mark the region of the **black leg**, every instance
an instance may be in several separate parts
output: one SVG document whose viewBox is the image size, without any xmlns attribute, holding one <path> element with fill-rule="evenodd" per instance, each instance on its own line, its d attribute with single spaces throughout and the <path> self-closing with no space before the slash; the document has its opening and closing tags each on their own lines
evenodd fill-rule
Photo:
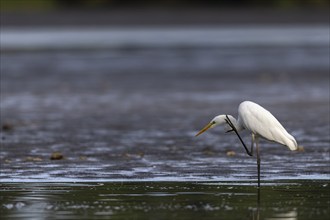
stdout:
<svg viewBox="0 0 330 220">
<path fill-rule="evenodd" d="M 251 146 L 250 151 L 251 155 L 253 155 L 253 151 L 255 140 L 255 136 L 252 132 L 252 134 L 251 137 L 252 135 L 251 140 Z"/>
<path fill-rule="evenodd" d="M 250 156 L 252 156 L 251 152 L 249 151 L 242 139 L 238 133 L 238 132 L 235 127 L 230 120 L 227 114 L 226 116 L 227 120 L 226 118 L 225 120 L 227 123 L 232 129 L 236 134 L 241 142 L 246 151 L 246 153 Z"/>
<path fill-rule="evenodd" d="M 256 220 L 259 220 L 260 218 L 260 202 L 261 198 L 260 200 L 261 196 L 260 187 L 258 187 L 257 192 L 257 216 Z"/>
<path fill-rule="evenodd" d="M 260 188 L 260 155 L 259 148 L 258 137 L 256 137 L 256 145 L 257 157 L 257 161 L 258 177 L 258 188 Z"/>
</svg>

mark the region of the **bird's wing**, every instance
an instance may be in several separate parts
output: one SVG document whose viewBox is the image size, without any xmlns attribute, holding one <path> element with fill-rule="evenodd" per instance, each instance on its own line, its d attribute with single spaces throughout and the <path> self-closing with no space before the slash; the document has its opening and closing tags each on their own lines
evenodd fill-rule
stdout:
<svg viewBox="0 0 330 220">
<path fill-rule="evenodd" d="M 293 136 L 289 134 L 286 130 L 281 124 L 270 112 L 259 105 L 255 103 L 251 102 L 243 102 L 239 107 L 239 116 L 242 121 L 244 127 L 249 130 L 253 133 L 262 137 L 268 140 L 272 141 L 288 146 L 292 150 L 297 150 L 297 144 Z"/>
</svg>

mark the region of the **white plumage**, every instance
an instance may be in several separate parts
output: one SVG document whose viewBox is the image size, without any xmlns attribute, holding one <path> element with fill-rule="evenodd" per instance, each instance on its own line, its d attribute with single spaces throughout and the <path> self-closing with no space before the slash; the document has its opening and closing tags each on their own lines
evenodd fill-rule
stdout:
<svg viewBox="0 0 330 220">
<path fill-rule="evenodd" d="M 285 145 L 291 149 L 289 150 L 297 150 L 297 143 L 294 137 L 288 133 L 284 127 L 280 123 L 270 112 L 261 106 L 253 102 L 249 101 L 244 101 L 239 105 L 238 112 L 238 123 L 246 129 L 250 131 L 255 135 L 259 136 L 270 141 L 273 141 Z"/>
<path fill-rule="evenodd" d="M 236 120 L 233 116 L 229 115 L 219 115 L 213 118 L 210 123 L 197 133 L 196 136 L 197 136 L 209 129 L 219 125 L 225 124 L 232 129 L 228 131 L 233 131 L 236 133 L 244 147 L 248 155 L 253 156 L 253 148 L 256 144 L 257 157 L 258 171 L 258 186 L 260 186 L 260 164 L 259 145 L 258 143 L 259 137 L 287 146 L 291 150 L 297 150 L 298 146 L 296 141 L 294 137 L 290 135 L 277 119 L 267 110 L 261 106 L 253 102 L 249 101 L 244 101 L 239 105 L 238 110 L 238 119 Z M 252 145 L 250 151 L 247 148 L 240 136 L 239 131 L 243 130 L 246 129 L 250 131 L 252 135 Z"/>
</svg>

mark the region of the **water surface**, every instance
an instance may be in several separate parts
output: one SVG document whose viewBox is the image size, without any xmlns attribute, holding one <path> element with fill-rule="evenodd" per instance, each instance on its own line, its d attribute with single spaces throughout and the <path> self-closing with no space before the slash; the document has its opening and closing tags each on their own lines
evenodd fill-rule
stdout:
<svg viewBox="0 0 330 220">
<path fill-rule="evenodd" d="M 246 155 L 235 135 L 225 133 L 221 127 L 195 138 L 195 133 L 217 114 L 231 114 L 236 116 L 239 103 L 245 100 L 255 101 L 271 111 L 295 138 L 303 151 L 291 152 L 286 147 L 264 141 L 260 142 L 262 160 L 261 173 L 263 181 L 282 179 L 306 180 L 329 180 L 329 111 L 329 37 L 328 26 L 309 26 L 263 26 L 191 28 L 139 29 L 86 29 L 82 31 L 49 29 L 27 30 L 5 30 L 1 32 L 1 121 L 2 125 L 0 158 L 1 162 L 0 182 L 71 182 L 90 181 L 109 182 L 134 181 L 256 181 L 256 159 Z M 60 152 L 64 157 L 60 160 L 50 160 L 52 152 Z M 245 142 L 250 144 L 250 135 L 246 131 L 243 135 Z M 33 36 L 48 36 L 41 39 Z"/>
<path fill-rule="evenodd" d="M 267 183 L 259 190 L 249 182 L 133 182 L 111 183 L 1 183 L 1 196 L 2 204 L 0 208 L 3 219 L 19 219 L 23 218 L 36 219 L 154 219 L 248 219 L 254 220 L 261 219 L 293 220 L 316 219 L 320 220 L 329 218 L 330 212 L 329 190 L 329 181 L 276 181 Z"/>
</svg>

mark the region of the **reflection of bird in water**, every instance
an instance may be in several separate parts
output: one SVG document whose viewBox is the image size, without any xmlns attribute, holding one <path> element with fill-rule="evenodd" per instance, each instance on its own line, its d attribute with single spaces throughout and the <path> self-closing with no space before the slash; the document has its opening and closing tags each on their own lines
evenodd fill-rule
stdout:
<svg viewBox="0 0 330 220">
<path fill-rule="evenodd" d="M 293 210 L 291 211 L 280 213 L 275 214 L 274 216 L 269 218 L 264 218 L 267 220 L 297 220 L 298 214 L 297 210 Z"/>
<path fill-rule="evenodd" d="M 277 213 L 275 214 L 271 213 L 273 212 L 266 211 L 267 215 L 271 214 L 271 217 L 263 218 L 266 220 L 297 220 L 298 214 L 298 213 L 295 207 L 293 210 L 285 212 L 273 211 Z M 262 209 L 261 208 L 261 204 L 260 199 L 261 197 L 260 186 L 257 191 L 257 205 L 256 209 L 252 209 L 252 214 L 250 219 L 253 220 L 260 220 L 260 213 Z"/>
<path fill-rule="evenodd" d="M 280 123 L 269 111 L 265 109 L 261 106 L 253 102 L 249 101 L 244 101 L 239 105 L 238 112 L 238 119 L 236 120 L 233 116 L 229 115 L 219 115 L 212 119 L 210 123 L 197 133 L 196 136 L 197 136 L 209 129 L 219 125 L 227 124 L 231 128 L 227 132 L 234 131 L 237 135 L 244 147 L 248 155 L 253 156 L 253 149 L 254 143 L 256 146 L 257 157 L 258 173 L 258 187 L 260 187 L 260 166 L 259 141 L 259 137 L 287 146 L 291 150 L 297 150 L 298 148 L 297 143 L 294 137 L 288 133 L 284 127 Z M 250 152 L 243 141 L 240 136 L 238 132 L 245 129 L 249 130 L 252 134 L 252 142 Z"/>
</svg>

